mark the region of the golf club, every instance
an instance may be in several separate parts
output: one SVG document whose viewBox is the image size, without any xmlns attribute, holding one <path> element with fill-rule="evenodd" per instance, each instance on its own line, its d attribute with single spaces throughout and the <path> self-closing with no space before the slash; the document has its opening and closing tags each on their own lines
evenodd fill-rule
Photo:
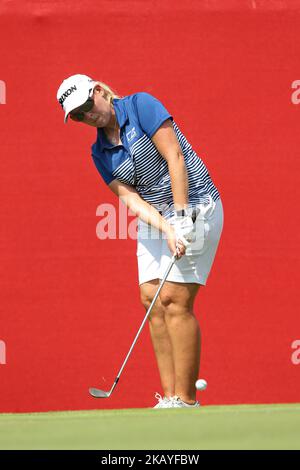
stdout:
<svg viewBox="0 0 300 470">
<path fill-rule="evenodd" d="M 150 314 L 158 296 L 166 280 L 168 275 L 177 259 L 177 254 L 175 253 L 172 257 L 168 267 L 165 273 L 156 293 L 149 307 L 141 325 L 136 335 L 128 353 L 120 369 L 110 390 L 109 391 L 105 391 L 95 388 L 89 388 L 90 395 L 96 398 L 106 398 L 110 397 L 118 382 L 122 372 L 138 339 L 139 336 L 146 322 L 146 321 Z M 193 210 L 192 219 L 194 223 L 200 210 L 197 208 Z"/>
</svg>

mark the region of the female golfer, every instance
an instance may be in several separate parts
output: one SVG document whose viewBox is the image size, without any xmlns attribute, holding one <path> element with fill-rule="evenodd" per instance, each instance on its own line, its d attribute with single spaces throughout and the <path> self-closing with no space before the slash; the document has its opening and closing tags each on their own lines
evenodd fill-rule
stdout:
<svg viewBox="0 0 300 470">
<path fill-rule="evenodd" d="M 205 285 L 213 263 L 223 227 L 223 209 L 220 196 L 203 161 L 199 158 L 169 113 L 160 101 L 148 93 L 140 92 L 121 98 L 107 85 L 84 75 L 73 75 L 62 82 L 57 94 L 57 98 L 65 114 L 65 123 L 69 119 L 97 128 L 97 138 L 92 147 L 92 157 L 96 167 L 106 184 L 138 217 L 137 255 L 141 301 L 147 311 L 173 254 L 177 254 L 177 259 L 149 317 L 150 332 L 160 374 L 163 396 L 156 394 L 158 401 L 156 408 L 184 407 L 197 407 L 195 384 L 198 377 L 200 360 L 200 329 L 193 310 L 194 301 L 201 285 Z M 198 215 L 194 224 L 191 215 L 196 208 Z"/>
</svg>

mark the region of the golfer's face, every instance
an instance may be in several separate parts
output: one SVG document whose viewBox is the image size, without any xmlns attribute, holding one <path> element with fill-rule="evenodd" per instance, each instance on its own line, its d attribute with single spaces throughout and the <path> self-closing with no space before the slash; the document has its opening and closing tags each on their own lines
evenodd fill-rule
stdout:
<svg viewBox="0 0 300 470">
<path fill-rule="evenodd" d="M 112 116 L 111 107 L 108 101 L 104 97 L 104 91 L 97 87 L 94 91 L 93 97 L 94 101 L 94 105 L 92 109 L 88 112 L 84 113 L 84 119 L 82 122 L 91 126 L 96 127 L 106 127 L 109 123 Z"/>
</svg>

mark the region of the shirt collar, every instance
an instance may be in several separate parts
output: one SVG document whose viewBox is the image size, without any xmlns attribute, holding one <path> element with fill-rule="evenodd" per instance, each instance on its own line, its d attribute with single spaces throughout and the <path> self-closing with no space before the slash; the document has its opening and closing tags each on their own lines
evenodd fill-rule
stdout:
<svg viewBox="0 0 300 470">
<path fill-rule="evenodd" d="M 128 119 L 128 115 L 124 99 L 118 99 L 116 98 L 112 100 L 114 107 L 118 124 L 120 128 L 122 128 Z M 98 128 L 97 130 L 97 134 L 98 146 L 99 144 L 101 151 L 105 148 L 111 149 L 115 146 L 109 142 L 102 128 Z"/>
<path fill-rule="evenodd" d="M 120 127 L 120 128 L 124 126 L 125 123 L 128 119 L 128 115 L 126 107 L 125 100 L 123 99 L 118 99 L 116 98 L 112 100 L 116 114 L 118 123 Z"/>
</svg>

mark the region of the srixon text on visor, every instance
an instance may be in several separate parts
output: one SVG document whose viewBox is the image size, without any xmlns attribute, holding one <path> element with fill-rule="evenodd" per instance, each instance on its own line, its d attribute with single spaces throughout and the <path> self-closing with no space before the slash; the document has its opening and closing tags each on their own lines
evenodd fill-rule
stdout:
<svg viewBox="0 0 300 470">
<path fill-rule="evenodd" d="M 63 104 L 66 98 L 72 93 L 77 90 L 77 88 L 75 84 L 74 86 L 70 87 L 66 92 L 65 91 L 61 97 L 60 96 L 59 102 L 61 105 L 62 107 L 63 105 Z"/>
</svg>

